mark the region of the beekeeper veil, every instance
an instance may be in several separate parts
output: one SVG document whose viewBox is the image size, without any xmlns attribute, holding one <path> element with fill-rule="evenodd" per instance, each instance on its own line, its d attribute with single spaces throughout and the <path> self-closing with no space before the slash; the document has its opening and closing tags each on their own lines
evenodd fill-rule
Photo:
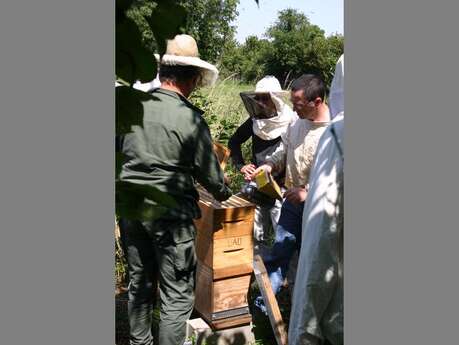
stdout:
<svg viewBox="0 0 459 345">
<path fill-rule="evenodd" d="M 332 119 L 336 117 L 339 114 L 344 112 L 344 55 L 341 55 L 336 64 L 335 71 L 330 90 L 329 102 L 330 110 L 330 114 Z"/>
<path fill-rule="evenodd" d="M 287 91 L 283 91 L 278 80 L 272 76 L 266 76 L 257 83 L 254 92 L 244 92 L 240 93 L 241 98 L 247 111 L 252 118 L 253 122 L 253 133 L 264 140 L 271 140 L 276 138 L 285 132 L 289 124 L 298 118 L 295 113 L 286 102 Z"/>
</svg>

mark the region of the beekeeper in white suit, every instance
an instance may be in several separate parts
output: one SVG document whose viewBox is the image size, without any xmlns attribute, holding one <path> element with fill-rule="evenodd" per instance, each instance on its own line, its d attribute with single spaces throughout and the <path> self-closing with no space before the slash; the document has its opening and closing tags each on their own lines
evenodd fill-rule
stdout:
<svg viewBox="0 0 459 345">
<path fill-rule="evenodd" d="M 330 93 L 330 105 L 333 122 L 324 133 L 319 143 L 309 182 L 310 189 L 305 202 L 302 227 L 302 242 L 294 290 L 288 337 L 290 345 L 319 345 L 326 344 L 343 345 L 343 126 L 344 110 L 343 93 L 344 59 L 342 55 L 337 63 Z"/>
<path fill-rule="evenodd" d="M 228 145 L 231 151 L 231 158 L 233 163 L 248 181 L 248 176 L 252 173 L 270 157 L 281 144 L 282 140 L 281 136 L 284 135 L 289 125 L 299 118 L 285 100 L 289 95 L 288 91 L 282 90 L 280 83 L 274 76 L 266 76 L 256 83 L 255 91 L 239 93 L 250 118 L 241 124 L 229 140 Z M 255 213 L 254 228 L 254 238 L 257 244 L 265 242 L 268 237 L 268 229 L 275 230 L 280 216 L 281 202 L 273 199 L 271 204 L 257 206 Z M 251 157 L 250 162 L 245 162 L 242 152 L 242 144 L 251 138 Z M 279 185 L 283 186 L 285 174 L 283 170 L 273 176 Z"/>
</svg>

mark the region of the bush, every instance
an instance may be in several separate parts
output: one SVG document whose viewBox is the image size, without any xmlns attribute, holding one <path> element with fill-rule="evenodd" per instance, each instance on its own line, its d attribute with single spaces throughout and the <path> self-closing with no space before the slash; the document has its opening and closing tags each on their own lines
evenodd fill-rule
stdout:
<svg viewBox="0 0 459 345">
<path fill-rule="evenodd" d="M 255 85 L 246 84 L 242 84 L 233 79 L 227 79 L 217 83 L 212 87 L 198 89 L 190 96 L 190 101 L 205 112 L 204 117 L 210 128 L 211 133 L 214 140 L 228 147 L 228 140 L 236 130 L 248 117 L 248 115 L 240 98 L 239 93 L 245 91 L 253 90 Z M 231 180 L 230 186 L 235 193 L 239 191 L 243 182 L 243 175 L 232 165 L 231 159 L 225 171 Z M 251 158 L 251 139 L 242 146 L 243 155 L 247 163 Z"/>
<path fill-rule="evenodd" d="M 337 34 L 327 37 L 321 28 L 311 23 L 306 15 L 294 9 L 287 9 L 279 12 L 277 21 L 265 31 L 264 38 L 261 39 L 255 36 L 248 36 L 243 44 L 232 41 L 228 42 L 223 52 L 220 68 L 223 75 L 236 75 L 241 80 L 247 82 L 253 82 L 265 75 L 273 75 L 278 78 L 284 88 L 288 87 L 292 80 L 305 73 L 314 73 L 322 76 L 328 88 L 332 79 L 336 62 L 344 50 L 344 36 Z"/>
</svg>

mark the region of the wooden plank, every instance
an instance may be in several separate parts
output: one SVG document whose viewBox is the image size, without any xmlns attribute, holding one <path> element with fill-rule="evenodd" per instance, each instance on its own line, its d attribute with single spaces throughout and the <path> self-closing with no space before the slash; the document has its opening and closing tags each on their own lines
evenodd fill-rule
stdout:
<svg viewBox="0 0 459 345">
<path fill-rule="evenodd" d="M 201 211 L 202 217 L 195 220 L 195 224 L 198 229 L 207 232 L 210 237 L 214 232 L 224 228 L 228 223 L 245 222 L 245 226 L 249 227 L 249 228 L 253 226 L 254 213 L 255 207 L 253 204 L 239 207 L 223 208 L 216 205 L 204 203 L 201 199 L 198 203 Z"/>
<path fill-rule="evenodd" d="M 251 274 L 253 270 L 252 262 L 248 263 L 247 263 L 234 266 L 231 266 L 213 270 L 213 279 L 216 280 L 222 279 L 228 277 L 243 275 L 247 274 Z"/>
<path fill-rule="evenodd" d="M 232 237 L 244 236 L 248 235 L 249 236 L 253 236 L 253 221 L 250 219 L 245 219 L 241 221 L 229 222 L 219 223 L 221 224 L 216 226 L 213 235 L 213 239 L 218 239 Z"/>
<path fill-rule="evenodd" d="M 287 334 L 285 330 L 285 325 L 282 318 L 277 302 L 276 298 L 272 290 L 271 284 L 265 267 L 263 261 L 259 255 L 255 255 L 254 262 L 254 271 L 257 282 L 262 294 L 267 309 L 270 322 L 273 329 L 276 340 L 278 345 L 287 345 Z"/>
<path fill-rule="evenodd" d="M 199 313 L 209 319 L 210 319 L 213 311 L 213 299 L 214 301 L 212 271 L 212 270 L 204 265 L 198 261 L 196 275 L 195 303 L 194 307 Z"/>
<path fill-rule="evenodd" d="M 213 241 L 211 237 L 206 236 L 203 232 L 198 229 L 195 241 L 196 253 L 198 260 L 203 262 L 209 267 L 213 267 Z"/>
<path fill-rule="evenodd" d="M 252 206 L 248 205 L 244 206 L 228 208 L 223 208 L 215 209 L 214 214 L 214 225 L 219 227 L 220 223 L 229 222 L 241 221 L 245 220 L 254 222 L 253 221 L 255 207 L 252 203 Z"/>
<path fill-rule="evenodd" d="M 248 275 L 219 280 L 213 282 L 213 293 L 214 297 L 213 308 L 213 312 L 216 312 L 248 306 L 247 294 L 249 287 L 251 276 L 249 273 Z"/>
<path fill-rule="evenodd" d="M 229 237 L 241 236 L 248 235 L 253 235 L 253 223 L 252 219 L 248 218 L 238 221 L 226 222 L 222 222 L 218 223 L 213 221 L 214 216 L 207 216 L 207 217 L 194 220 L 194 223 L 199 233 L 210 238 L 217 239 Z"/>
<path fill-rule="evenodd" d="M 253 260 L 253 245 L 252 236 L 242 236 L 240 237 L 233 237 L 215 240 L 213 246 L 213 263 L 212 267 L 215 269 L 219 269 L 244 264 L 251 264 Z"/>
<path fill-rule="evenodd" d="M 196 252 L 197 258 L 208 266 L 216 270 L 224 269 L 228 267 L 232 267 L 244 265 L 244 267 L 248 265 L 251 267 L 253 259 L 253 241 L 252 236 L 231 237 L 219 239 L 213 241 L 208 237 L 198 233 L 196 239 Z"/>
<path fill-rule="evenodd" d="M 220 230 L 213 232 L 212 237 L 207 229 L 197 227 L 196 248 L 197 257 L 208 266 L 218 270 L 233 266 L 247 265 L 252 264 L 253 258 L 253 223 L 245 221 L 239 222 L 223 223 L 223 227 Z"/>
</svg>

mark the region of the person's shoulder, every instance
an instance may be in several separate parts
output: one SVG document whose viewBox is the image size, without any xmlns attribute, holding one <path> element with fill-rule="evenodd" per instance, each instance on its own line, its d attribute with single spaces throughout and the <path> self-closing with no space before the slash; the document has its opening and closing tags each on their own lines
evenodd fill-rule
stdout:
<svg viewBox="0 0 459 345">
<path fill-rule="evenodd" d="M 153 96 L 164 102 L 170 103 L 180 107 L 184 107 L 189 109 L 193 112 L 202 115 L 203 111 L 191 103 L 187 98 L 180 94 L 176 92 L 166 89 L 158 88 L 153 90 L 151 94 Z"/>
<path fill-rule="evenodd" d="M 180 114 L 181 119 L 185 122 L 188 120 L 192 120 L 193 123 L 202 123 L 203 119 L 202 115 L 205 113 L 200 109 L 191 103 L 188 99 L 181 95 L 177 93 L 172 91 L 159 88 L 154 91 L 151 95 L 158 97 L 160 101 L 164 102 L 175 113 Z"/>
<path fill-rule="evenodd" d="M 304 119 L 297 118 L 291 122 L 287 128 L 287 129 L 286 133 L 288 134 L 296 132 L 304 128 L 305 124 L 306 123 L 302 120 Z"/>
</svg>

